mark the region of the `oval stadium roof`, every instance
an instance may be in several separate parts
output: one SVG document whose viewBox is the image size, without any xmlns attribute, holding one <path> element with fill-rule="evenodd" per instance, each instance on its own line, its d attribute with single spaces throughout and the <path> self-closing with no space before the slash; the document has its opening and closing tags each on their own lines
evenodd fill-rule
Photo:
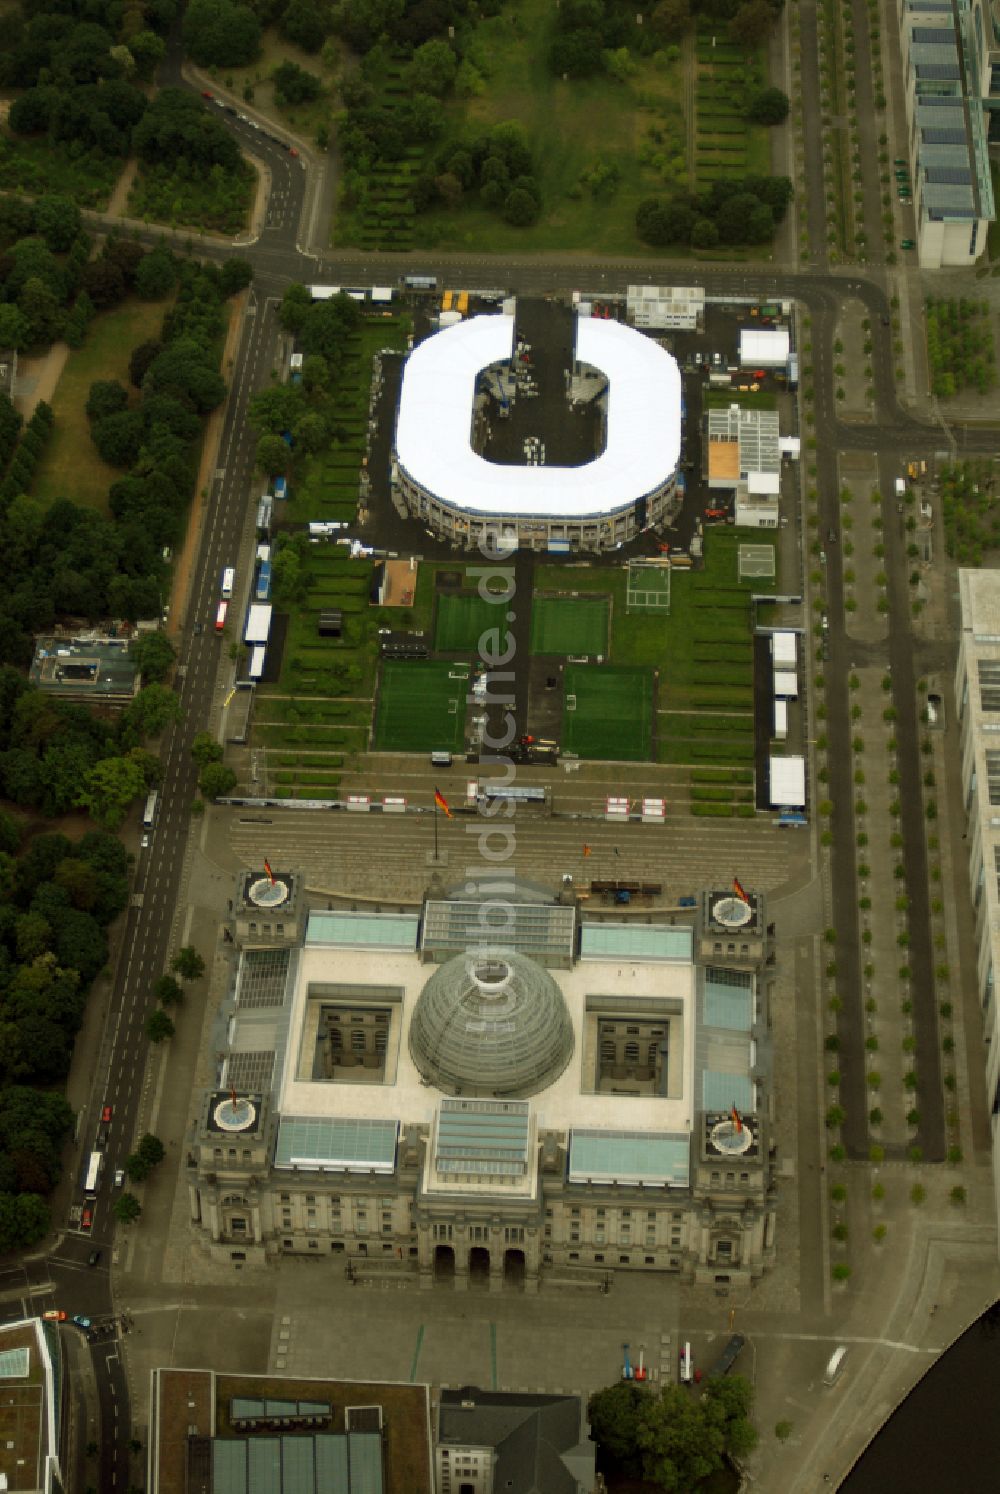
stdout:
<svg viewBox="0 0 1000 1494">
<path fill-rule="evenodd" d="M 403 374 L 395 442 L 396 459 L 411 481 L 456 509 L 484 515 L 584 518 L 618 511 L 658 490 L 675 472 L 681 451 L 681 381 L 677 362 L 657 342 L 612 319 L 576 318 L 576 358 L 602 372 L 608 380 L 606 446 L 601 455 L 579 467 L 514 466 L 491 463 L 472 449 L 471 441 L 476 380 L 482 369 L 511 358 L 515 323 L 512 315 L 482 315 L 445 329 L 419 343 L 409 355 Z"/>
</svg>

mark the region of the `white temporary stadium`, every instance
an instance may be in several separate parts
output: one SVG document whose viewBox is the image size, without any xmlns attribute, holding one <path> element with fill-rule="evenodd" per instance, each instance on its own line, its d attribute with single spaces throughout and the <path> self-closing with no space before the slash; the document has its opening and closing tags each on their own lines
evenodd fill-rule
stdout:
<svg viewBox="0 0 1000 1494">
<path fill-rule="evenodd" d="M 477 407 L 486 402 L 477 382 L 485 369 L 512 362 L 516 322 L 512 314 L 476 316 L 432 335 L 413 349 L 404 368 L 399 402 L 392 473 L 394 489 L 426 527 L 460 547 L 488 547 L 490 542 L 539 550 L 609 550 L 669 516 L 674 508 L 681 442 L 681 378 L 675 359 L 652 339 L 616 321 L 579 316 L 576 321 L 575 372 L 588 368 L 598 374 L 605 440 L 601 454 L 580 466 L 512 466 L 490 462 L 472 447 Z"/>
</svg>

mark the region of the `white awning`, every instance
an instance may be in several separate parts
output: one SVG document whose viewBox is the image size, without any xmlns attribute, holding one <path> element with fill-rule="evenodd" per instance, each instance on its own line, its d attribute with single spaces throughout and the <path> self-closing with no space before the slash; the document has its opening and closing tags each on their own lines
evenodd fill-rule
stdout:
<svg viewBox="0 0 1000 1494">
<path fill-rule="evenodd" d="M 474 389 L 481 370 L 511 358 L 515 324 L 511 315 L 484 315 L 471 318 L 425 339 L 409 355 L 403 375 L 395 443 L 398 463 L 413 483 L 455 508 L 479 514 L 582 518 L 616 512 L 661 488 L 676 473 L 681 435 L 681 377 L 675 359 L 654 341 L 612 319 L 578 319 L 575 327 L 577 360 L 600 370 L 608 380 L 606 448 L 599 457 L 578 467 L 500 465 L 486 460 L 471 448 Z"/>
<path fill-rule="evenodd" d="M 770 770 L 770 796 L 772 808 L 803 808 L 805 804 L 805 761 L 803 756 L 771 756 L 769 760 Z"/>
<path fill-rule="evenodd" d="M 788 329 L 740 329 L 740 362 L 743 367 L 759 366 L 764 367 L 778 367 L 787 364 L 790 346 Z"/>
</svg>

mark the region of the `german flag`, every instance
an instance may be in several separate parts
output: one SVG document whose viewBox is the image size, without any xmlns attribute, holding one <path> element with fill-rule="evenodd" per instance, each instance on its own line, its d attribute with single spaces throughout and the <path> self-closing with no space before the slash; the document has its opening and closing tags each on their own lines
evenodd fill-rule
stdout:
<svg viewBox="0 0 1000 1494">
<path fill-rule="evenodd" d="M 734 1128 L 737 1134 L 741 1134 L 743 1129 L 743 1123 L 735 1104 L 733 1104 L 730 1113 Z"/>
<path fill-rule="evenodd" d="M 738 878 L 733 877 L 732 889 L 735 896 L 749 906 L 749 898 Z"/>
<path fill-rule="evenodd" d="M 269 862 L 266 858 L 264 861 L 264 869 L 273 887 L 275 884 L 275 878 Z"/>
<path fill-rule="evenodd" d="M 434 800 L 435 806 L 443 812 L 448 819 L 452 818 L 452 814 L 448 802 L 440 791 L 435 786 L 434 793 Z"/>
<path fill-rule="evenodd" d="M 583 856 L 586 857 L 590 856 L 592 853 L 592 847 L 588 844 L 583 844 Z"/>
</svg>

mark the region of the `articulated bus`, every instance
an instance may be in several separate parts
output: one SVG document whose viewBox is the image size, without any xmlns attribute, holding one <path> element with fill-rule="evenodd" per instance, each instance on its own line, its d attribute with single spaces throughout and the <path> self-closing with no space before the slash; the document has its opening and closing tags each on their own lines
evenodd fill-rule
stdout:
<svg viewBox="0 0 1000 1494">
<path fill-rule="evenodd" d="M 219 605 L 215 621 L 215 631 L 221 633 L 224 629 L 226 622 L 228 611 L 228 602 L 222 601 Z"/>
<path fill-rule="evenodd" d="M 92 1199 L 96 1197 L 104 1159 L 101 1151 L 95 1150 L 90 1155 L 84 1180 L 84 1191 L 87 1198 Z"/>
</svg>

